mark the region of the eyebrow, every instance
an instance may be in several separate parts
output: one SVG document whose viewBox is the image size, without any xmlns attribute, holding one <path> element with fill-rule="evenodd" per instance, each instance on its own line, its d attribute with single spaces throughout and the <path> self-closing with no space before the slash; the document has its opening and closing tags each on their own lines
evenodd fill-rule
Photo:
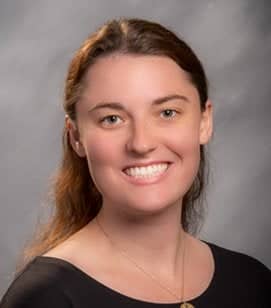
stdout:
<svg viewBox="0 0 271 308">
<path fill-rule="evenodd" d="M 173 95 L 168 95 L 163 97 L 155 98 L 157 99 L 153 100 L 151 105 L 160 105 L 167 102 L 171 100 L 177 100 L 175 99 L 181 100 L 188 103 L 189 102 L 190 102 L 188 98 L 186 96 L 177 94 L 171 94 Z M 127 109 L 119 102 L 101 102 L 88 111 L 88 113 L 90 113 L 96 110 L 104 108 L 108 108 L 112 109 L 125 111 Z"/>
</svg>

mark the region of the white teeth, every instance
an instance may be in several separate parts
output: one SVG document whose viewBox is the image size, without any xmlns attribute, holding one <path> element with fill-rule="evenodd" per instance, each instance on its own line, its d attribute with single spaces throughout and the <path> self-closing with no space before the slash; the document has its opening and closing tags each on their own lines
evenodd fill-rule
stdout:
<svg viewBox="0 0 271 308">
<path fill-rule="evenodd" d="M 124 171 L 127 175 L 135 177 L 151 177 L 162 173 L 167 169 L 168 165 L 167 163 L 165 163 L 161 164 L 153 165 L 145 167 L 141 167 L 129 168 Z"/>
</svg>

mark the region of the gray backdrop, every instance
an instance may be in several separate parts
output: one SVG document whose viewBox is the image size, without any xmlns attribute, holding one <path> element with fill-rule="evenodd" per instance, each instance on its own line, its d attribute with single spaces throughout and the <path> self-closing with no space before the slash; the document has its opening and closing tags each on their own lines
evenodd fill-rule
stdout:
<svg viewBox="0 0 271 308">
<path fill-rule="evenodd" d="M 128 1 L 80 0 L 0 0 L 0 96 L 1 174 L 0 185 L 1 199 L 0 232 L 0 296 L 5 291 L 12 279 L 16 259 L 26 240 L 30 238 L 44 203 L 44 199 L 48 186 L 48 180 L 58 163 L 61 151 L 61 135 L 64 117 L 61 107 L 62 92 L 66 70 L 73 53 L 87 35 L 108 19 L 122 16 L 147 18 L 159 22 L 173 29 L 187 40 L 202 60 L 210 81 L 210 96 L 214 103 L 215 129 L 214 141 L 210 144 L 212 175 L 208 196 L 209 212 L 200 237 L 222 246 L 252 255 L 271 268 L 270 225 L 271 169 L 270 165 L 271 149 L 271 102 L 270 54 L 271 48 L 271 2 L 259 0 L 190 1 L 132 0 Z"/>
</svg>

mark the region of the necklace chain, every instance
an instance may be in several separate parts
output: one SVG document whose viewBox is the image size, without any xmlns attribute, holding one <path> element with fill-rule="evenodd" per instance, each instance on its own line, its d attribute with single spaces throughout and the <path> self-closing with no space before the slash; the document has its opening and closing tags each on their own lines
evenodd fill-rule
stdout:
<svg viewBox="0 0 271 308">
<path fill-rule="evenodd" d="M 149 273 L 143 268 L 139 265 L 129 256 L 125 250 L 119 248 L 117 244 L 113 241 L 105 231 L 99 222 L 97 217 L 97 215 L 95 219 L 97 223 L 97 224 L 103 233 L 110 242 L 111 242 L 113 246 L 117 248 L 118 252 L 120 253 L 127 259 L 131 262 L 139 269 L 152 279 L 155 283 L 159 284 L 160 286 L 161 287 L 167 291 L 177 299 L 181 301 L 181 308 L 193 308 L 194 306 L 188 303 L 184 302 L 183 303 L 184 291 L 184 270 L 185 250 L 185 232 L 182 234 L 184 234 L 183 239 L 183 245 L 182 266 L 182 280 L 181 297 L 180 297 L 174 292 L 169 288 L 163 284 L 155 277 L 151 274 Z"/>
</svg>

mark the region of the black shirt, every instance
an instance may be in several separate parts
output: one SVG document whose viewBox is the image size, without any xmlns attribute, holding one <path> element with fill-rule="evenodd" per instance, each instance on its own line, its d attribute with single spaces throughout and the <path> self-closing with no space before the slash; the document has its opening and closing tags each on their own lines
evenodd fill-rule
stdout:
<svg viewBox="0 0 271 308">
<path fill-rule="evenodd" d="M 78 308 L 109 308 L 113 307 L 120 308 L 180 308 L 180 302 L 172 303 L 157 303 L 149 302 L 129 297 L 110 288 L 98 281 L 67 261 L 58 258 L 45 256 L 37 256 L 30 262 L 16 279 L 12 282 L 1 301 L 0 308 L 46 308 L 50 307 L 65 308 L 71 307 Z M 208 242 L 204 242 L 208 244 L 212 251 L 215 263 L 215 271 L 211 282 L 206 290 L 199 296 L 189 302 L 197 308 L 227 308 L 231 307 L 258 308 L 271 308 L 271 271 L 258 260 L 245 254 L 229 250 Z"/>
</svg>

